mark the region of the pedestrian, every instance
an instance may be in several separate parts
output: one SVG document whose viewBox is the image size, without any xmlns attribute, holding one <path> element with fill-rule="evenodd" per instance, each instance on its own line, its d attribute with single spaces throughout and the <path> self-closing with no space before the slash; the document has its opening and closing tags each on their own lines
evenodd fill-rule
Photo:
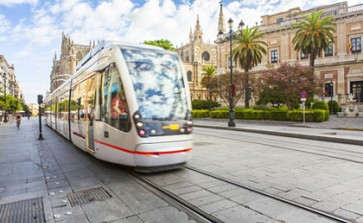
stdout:
<svg viewBox="0 0 363 223">
<path fill-rule="evenodd" d="M 30 118 L 30 112 L 27 113 L 28 121 Z"/>
<path fill-rule="evenodd" d="M 18 130 L 20 127 L 21 121 L 21 117 L 20 113 L 17 113 L 16 118 L 16 123 Z"/>
</svg>

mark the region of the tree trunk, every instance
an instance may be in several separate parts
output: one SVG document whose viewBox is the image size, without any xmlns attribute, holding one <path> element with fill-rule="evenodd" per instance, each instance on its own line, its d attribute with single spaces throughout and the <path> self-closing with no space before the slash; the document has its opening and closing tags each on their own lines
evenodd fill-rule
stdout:
<svg viewBox="0 0 363 223">
<path fill-rule="evenodd" d="M 248 69 L 245 69 L 245 86 L 244 84 L 245 90 L 245 108 L 249 108 L 250 107 L 249 104 L 249 78 Z"/>
</svg>

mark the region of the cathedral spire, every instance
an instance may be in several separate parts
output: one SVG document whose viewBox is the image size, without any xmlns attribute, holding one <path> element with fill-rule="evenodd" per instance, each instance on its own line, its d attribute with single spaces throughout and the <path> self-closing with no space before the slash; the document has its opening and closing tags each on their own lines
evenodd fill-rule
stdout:
<svg viewBox="0 0 363 223">
<path fill-rule="evenodd" d="M 190 28 L 189 41 L 192 42 L 193 41 L 193 37 L 192 28 Z"/>
<path fill-rule="evenodd" d="M 221 30 L 224 34 L 226 32 L 225 23 L 225 21 L 223 13 L 223 1 L 220 1 L 220 8 L 219 17 L 218 26 L 217 35 Z"/>
<path fill-rule="evenodd" d="M 201 28 L 199 19 L 199 15 L 197 15 L 197 19 L 195 29 L 194 35 L 194 39 L 195 41 L 197 40 L 202 41 L 202 39 L 203 33 Z"/>
</svg>

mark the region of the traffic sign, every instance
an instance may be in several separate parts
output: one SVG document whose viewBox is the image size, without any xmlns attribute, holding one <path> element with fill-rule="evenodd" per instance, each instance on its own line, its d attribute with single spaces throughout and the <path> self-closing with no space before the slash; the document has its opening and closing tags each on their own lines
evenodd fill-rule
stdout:
<svg viewBox="0 0 363 223">
<path fill-rule="evenodd" d="M 304 92 L 301 92 L 301 98 L 306 98 L 307 96 L 307 95 L 306 91 L 302 91 Z"/>
</svg>

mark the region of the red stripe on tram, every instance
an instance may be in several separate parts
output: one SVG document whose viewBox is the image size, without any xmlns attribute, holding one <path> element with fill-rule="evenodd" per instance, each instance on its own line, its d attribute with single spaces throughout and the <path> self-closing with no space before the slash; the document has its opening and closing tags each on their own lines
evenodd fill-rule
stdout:
<svg viewBox="0 0 363 223">
<path fill-rule="evenodd" d="M 127 153 L 141 155 L 159 155 L 172 154 L 185 152 L 189 152 L 193 149 L 191 148 L 190 148 L 179 150 L 170 151 L 152 152 L 147 152 L 133 151 L 129 150 L 110 144 L 97 140 L 93 140 L 97 143 L 104 145 L 108 147 L 122 151 Z"/>
</svg>

